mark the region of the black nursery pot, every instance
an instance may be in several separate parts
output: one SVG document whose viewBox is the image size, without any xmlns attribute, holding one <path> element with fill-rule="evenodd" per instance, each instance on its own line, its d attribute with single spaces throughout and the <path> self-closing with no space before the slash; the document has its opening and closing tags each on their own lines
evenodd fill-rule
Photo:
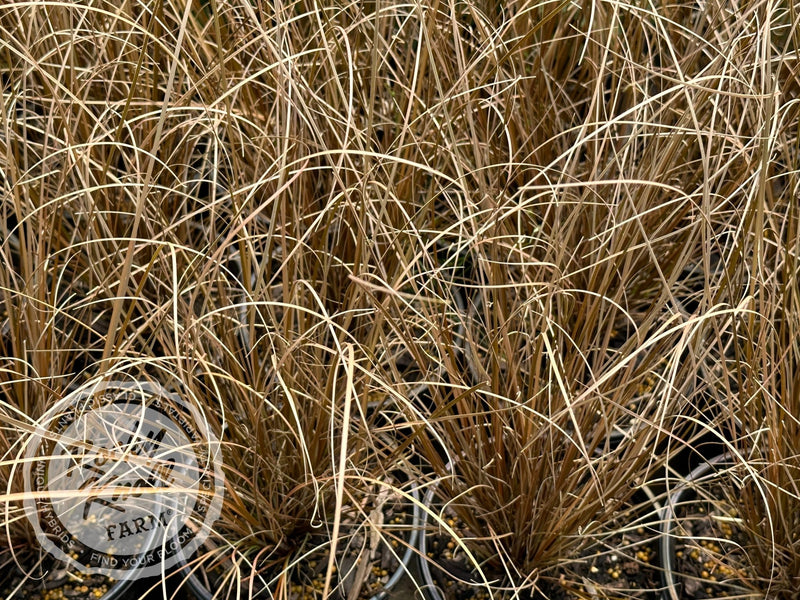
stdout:
<svg viewBox="0 0 800 600">
<path fill-rule="evenodd" d="M 730 454 L 722 454 L 701 464 L 691 471 L 670 496 L 660 511 L 661 534 L 660 551 L 662 566 L 663 600 L 684 600 L 688 598 L 712 598 L 730 596 L 746 597 L 753 591 L 745 588 L 733 574 L 726 576 L 727 566 L 720 567 L 715 563 L 704 563 L 704 559 L 732 551 L 736 552 L 739 542 L 735 538 L 737 534 L 730 524 L 729 515 L 712 515 L 706 505 L 713 506 L 709 500 L 703 500 L 697 492 L 702 489 L 706 498 L 714 494 L 715 474 L 723 471 L 733 463 Z M 695 519 L 704 518 L 711 523 L 721 523 L 722 533 L 698 531 L 691 535 L 683 535 L 679 530 L 680 512 L 688 513 L 693 510 Z M 700 547 L 689 550 L 689 556 L 681 550 L 683 556 L 679 558 L 678 547 L 693 539 L 697 539 Z M 679 560 L 692 565 L 693 574 L 680 567 Z"/>
<path fill-rule="evenodd" d="M 410 493 L 414 499 L 412 514 L 413 518 L 407 541 L 407 546 L 401 558 L 400 563 L 397 568 L 378 592 L 371 596 L 369 600 L 383 600 L 400 581 L 404 575 L 411 576 L 410 567 L 418 542 L 418 537 L 424 524 L 423 511 L 420 506 L 419 492 L 415 487 Z M 196 569 L 186 565 L 183 569 L 183 574 L 185 578 L 185 584 L 197 600 L 213 600 L 218 591 L 209 589 L 198 574 Z M 268 593 L 266 597 L 272 597 Z"/>
<path fill-rule="evenodd" d="M 75 600 L 122 600 L 133 583 L 133 579 L 117 580 L 98 575 L 77 574 L 58 561 L 53 560 L 53 564 L 43 569 L 41 574 L 35 572 L 26 577 L 15 565 L 15 560 L 8 550 L 0 555 L 0 562 L 4 567 L 2 577 L 0 577 L 0 597 L 21 600 L 35 599 L 48 600 L 70 599 Z"/>
<path fill-rule="evenodd" d="M 472 573 L 467 572 L 468 566 L 456 563 L 446 566 L 442 564 L 437 564 L 438 573 L 445 579 L 438 582 L 431 570 L 431 565 L 428 559 L 428 536 L 424 528 L 419 537 L 418 567 L 422 580 L 422 589 L 427 600 L 448 600 L 441 591 L 440 584 L 460 580 L 467 581 L 473 578 Z M 438 485 L 432 485 L 426 493 L 423 503 L 426 508 L 423 519 L 423 526 L 427 526 L 429 515 L 428 511 L 433 506 L 435 497 L 438 490 Z M 475 581 L 475 590 L 481 589 L 485 592 L 485 587 Z M 447 466 L 448 471 L 452 471 L 452 466 L 449 462 Z M 434 548 L 436 543 L 434 540 Z"/>
<path fill-rule="evenodd" d="M 515 598 L 519 600 L 546 600 L 550 598 L 578 598 L 577 589 L 587 590 L 593 588 L 605 590 L 611 595 L 597 595 L 596 597 L 618 597 L 612 593 L 616 590 L 624 590 L 632 597 L 643 591 L 660 589 L 660 570 L 657 563 L 659 533 L 655 520 L 660 507 L 655 496 L 648 486 L 643 485 L 632 500 L 631 508 L 637 507 L 628 514 L 619 534 L 603 549 L 617 547 L 619 552 L 605 551 L 598 553 L 597 546 L 588 548 L 585 553 L 571 562 L 572 574 L 583 578 L 583 588 L 566 588 L 557 583 L 558 571 L 547 581 L 543 581 L 535 589 L 519 590 L 510 585 L 500 586 L 486 585 L 476 573 L 466 572 L 471 567 L 463 560 L 441 560 L 429 557 L 428 550 L 436 553 L 424 531 L 420 536 L 418 566 L 423 585 L 422 589 L 427 600 L 446 600 L 453 598 L 488 599 L 492 597 L 501 598 Z M 437 490 L 433 485 L 426 495 L 424 503 L 426 507 L 431 507 Z M 441 551 L 441 536 L 433 535 L 434 545 L 439 537 L 439 551 Z M 635 560 L 638 568 L 632 572 L 628 570 Z M 432 563 L 440 576 L 440 580 L 432 570 Z M 460 524 L 449 522 L 455 530 Z"/>
<path fill-rule="evenodd" d="M 423 588 L 428 600 L 445 600 L 433 578 L 427 558 L 427 537 L 424 530 L 419 537 L 419 568 L 423 581 Z M 427 507 L 431 507 L 436 490 L 436 486 L 432 486 L 425 495 L 424 504 Z M 424 524 L 427 524 L 427 512 L 424 519 Z"/>
</svg>

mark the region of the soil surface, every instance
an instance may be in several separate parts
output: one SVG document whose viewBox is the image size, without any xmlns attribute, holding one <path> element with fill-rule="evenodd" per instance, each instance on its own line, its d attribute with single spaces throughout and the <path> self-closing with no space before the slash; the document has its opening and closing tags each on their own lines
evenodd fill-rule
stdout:
<svg viewBox="0 0 800 600">
<path fill-rule="evenodd" d="M 554 582 L 544 585 L 544 596 L 550 600 L 571 600 L 587 598 L 632 598 L 646 600 L 661 600 L 663 587 L 658 562 L 656 533 L 651 529 L 638 527 L 634 530 L 617 533 L 605 540 L 602 547 L 586 551 L 566 568 L 558 573 L 558 583 Z"/>
<path fill-rule="evenodd" d="M 688 600 L 697 599 L 720 598 L 747 595 L 748 591 L 742 584 L 742 577 L 752 577 L 747 568 L 747 560 L 740 548 L 747 542 L 741 530 L 736 524 L 736 509 L 724 501 L 713 502 L 695 499 L 690 503 L 688 495 L 676 509 L 679 526 L 674 531 L 678 535 L 675 539 L 675 571 L 680 597 Z M 724 498 L 722 488 L 712 486 L 709 497 Z"/>
<path fill-rule="evenodd" d="M 8 556 L 11 562 L 6 564 L 0 585 L 0 598 L 12 598 L 22 600 L 102 600 L 116 584 L 113 579 L 102 575 L 93 575 L 78 573 L 59 562 L 48 560 L 32 570 L 27 576 L 14 565 L 12 557 Z"/>
<path fill-rule="evenodd" d="M 370 514 L 370 521 L 376 526 L 356 528 L 351 521 L 343 520 L 336 552 L 338 556 L 334 568 L 331 586 L 337 586 L 337 591 L 333 597 L 344 600 L 351 598 L 366 600 L 381 592 L 399 565 L 406 548 L 405 540 L 413 520 L 413 513 L 408 503 L 398 498 L 386 498 L 381 501 L 380 508 L 373 508 Z M 293 600 L 315 600 L 322 597 L 330 555 L 329 538 L 322 536 L 310 537 L 305 545 L 309 549 L 318 548 L 292 568 L 285 581 L 288 585 L 288 599 Z M 204 587 L 215 590 L 225 586 L 223 565 L 216 569 L 212 568 Z M 253 581 L 252 599 L 272 598 L 279 591 L 261 588 Z M 245 582 L 245 597 L 250 597 L 250 582 Z M 263 576 L 265 581 L 275 579 L 277 574 Z M 230 598 L 237 597 L 232 589 Z M 223 593 L 220 598 L 227 598 Z"/>
<path fill-rule="evenodd" d="M 564 567 L 544 573 L 536 583 L 536 590 L 516 596 L 516 600 L 573 600 L 589 598 L 634 598 L 648 600 L 661 600 L 662 588 L 660 572 L 657 565 L 657 533 L 654 528 L 632 527 L 620 528 L 620 532 L 605 538 L 602 544 L 596 544 L 573 559 L 566 561 Z M 436 527 L 434 532 L 429 532 L 426 539 L 426 551 L 431 575 L 435 586 L 444 596 L 445 600 L 489 600 L 489 592 L 477 583 L 481 580 L 453 538 Z M 453 513 L 445 511 L 445 517 L 449 526 L 460 536 L 470 536 L 463 522 Z M 493 592 L 495 598 L 513 598 L 513 593 Z M 487 578 L 502 581 L 502 575 L 485 572 Z"/>
</svg>

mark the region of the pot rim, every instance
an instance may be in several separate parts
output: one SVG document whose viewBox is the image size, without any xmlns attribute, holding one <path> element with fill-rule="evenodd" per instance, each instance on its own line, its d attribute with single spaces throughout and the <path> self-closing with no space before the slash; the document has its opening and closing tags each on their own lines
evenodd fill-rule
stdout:
<svg viewBox="0 0 800 600">
<path fill-rule="evenodd" d="M 371 596 L 369 600 L 384 600 L 388 594 L 401 579 L 405 575 L 412 576 L 409 567 L 417 545 L 417 539 L 421 530 L 425 525 L 424 515 L 420 503 L 419 487 L 415 486 L 409 492 L 413 499 L 412 525 L 406 547 L 397 568 L 380 591 Z M 196 572 L 201 566 L 192 567 L 185 562 L 182 570 L 185 586 L 200 600 L 214 600 L 215 592 L 208 590 L 201 582 Z"/>
<path fill-rule="evenodd" d="M 663 596 L 664 600 L 682 600 L 677 589 L 678 584 L 675 575 L 675 567 L 672 562 L 675 551 L 675 537 L 672 533 L 673 525 L 676 519 L 675 508 L 680 502 L 684 494 L 692 490 L 691 484 L 701 479 L 715 469 L 720 463 L 731 462 L 733 458 L 731 454 L 726 452 L 710 459 L 705 460 L 693 469 L 671 493 L 659 511 L 661 535 L 659 546 L 661 558 L 661 574 L 664 587 Z"/>
</svg>

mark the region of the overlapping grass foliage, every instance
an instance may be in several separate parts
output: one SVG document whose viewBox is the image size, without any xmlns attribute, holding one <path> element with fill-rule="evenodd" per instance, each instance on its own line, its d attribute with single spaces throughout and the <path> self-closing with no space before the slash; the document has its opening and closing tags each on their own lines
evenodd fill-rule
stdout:
<svg viewBox="0 0 800 600">
<path fill-rule="evenodd" d="M 544 588 L 557 580 L 576 589 L 569 566 L 617 528 L 639 485 L 662 474 L 669 459 L 708 434 L 738 453 L 753 475 L 743 497 L 760 595 L 791 589 L 796 571 L 797 308 L 798 14 L 793 2 L 745 0 L 659 3 L 634 1 L 292 2 L 166 0 L 158 2 L 0 3 L 0 300 L 5 319 L 0 334 L 4 459 L 0 482 L 8 484 L 15 440 L 52 400 L 89 378 L 136 364 L 155 377 L 168 370 L 206 409 L 223 444 L 229 487 L 217 538 L 205 558 L 225 556 L 273 579 L 297 548 L 296 535 L 324 529 L 335 538 L 341 513 L 368 526 L 366 497 L 401 468 L 421 485 L 439 481 L 437 495 L 466 521 L 473 537 L 461 541 L 483 576 L 507 587 Z"/>
</svg>

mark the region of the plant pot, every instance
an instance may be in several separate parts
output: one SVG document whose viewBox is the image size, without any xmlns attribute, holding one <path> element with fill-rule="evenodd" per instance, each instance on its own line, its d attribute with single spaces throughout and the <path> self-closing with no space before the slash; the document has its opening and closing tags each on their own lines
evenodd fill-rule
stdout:
<svg viewBox="0 0 800 600">
<path fill-rule="evenodd" d="M 430 600 L 445 600 L 434 580 L 433 576 L 430 569 L 430 565 L 427 559 L 428 554 L 427 535 L 424 528 L 419 537 L 419 570 L 422 577 L 423 589 Z M 437 486 L 433 485 L 426 493 L 423 503 L 426 508 L 430 508 L 432 505 Z M 423 525 L 427 525 L 428 517 L 427 511 L 424 516 L 424 521 Z"/>
<path fill-rule="evenodd" d="M 644 592 L 659 588 L 660 578 L 657 557 L 658 532 L 653 525 L 654 515 L 659 513 L 660 506 L 648 486 L 642 486 L 630 512 L 625 514 L 618 530 L 602 538 L 602 542 L 586 548 L 574 559 L 565 559 L 561 565 L 539 581 L 535 593 L 529 590 L 518 594 L 517 598 L 556 599 L 617 597 L 615 592 L 636 598 L 637 591 Z M 465 565 L 455 562 L 439 563 L 439 569 L 443 577 L 438 582 L 431 569 L 430 542 L 424 530 L 420 537 L 419 569 L 422 579 L 422 588 L 428 600 L 447 600 L 464 597 L 463 581 L 470 581 L 468 598 L 479 600 L 489 600 L 492 595 L 496 597 L 512 596 L 511 586 L 493 587 L 491 593 L 478 574 L 466 572 Z M 424 505 L 430 507 L 436 492 L 435 485 L 425 495 Z M 456 518 L 447 522 L 455 530 L 462 524 Z M 454 586 L 452 593 L 443 592 L 450 584 Z"/>
<path fill-rule="evenodd" d="M 381 589 L 370 596 L 368 596 L 369 600 L 383 600 L 405 575 L 410 575 L 410 566 L 417 544 L 417 538 L 423 523 L 423 519 L 418 490 L 414 487 L 410 493 L 414 500 L 413 504 L 412 519 L 405 550 L 395 571 L 386 575 L 388 579 L 381 585 Z M 190 562 L 182 569 L 186 585 L 191 593 L 199 600 L 210 600 L 227 598 L 226 593 L 220 593 L 218 589 L 212 589 L 213 585 L 207 585 L 208 575 L 199 573 L 200 567 L 194 566 Z M 267 598 L 272 597 L 272 592 L 265 590 L 263 594 L 259 590 L 252 596 L 257 598 L 262 597 Z M 291 590 L 290 597 L 302 597 L 301 593 Z M 362 561 L 360 556 L 355 562 L 357 567 Z M 250 591 L 242 588 L 242 594 Z M 327 561 L 326 558 L 318 562 Z M 304 560 L 304 556 L 298 560 Z M 385 543 L 381 546 L 385 548 Z"/>
<path fill-rule="evenodd" d="M 687 598 L 712 598 L 731 595 L 747 596 L 753 592 L 744 586 L 737 577 L 737 566 L 731 566 L 731 559 L 742 558 L 738 537 L 735 508 L 727 505 L 721 496 L 720 477 L 733 463 L 730 454 L 722 454 L 698 465 L 672 493 L 660 511 L 661 533 L 660 548 L 664 594 L 664 600 L 683 600 Z"/>
<path fill-rule="evenodd" d="M 430 514 L 439 485 L 433 483 L 426 492 L 423 502 L 425 509 L 423 517 L 423 526 L 419 539 L 418 569 L 422 577 L 422 589 L 428 600 L 448 600 L 443 594 L 432 572 L 429 557 L 428 534 L 426 530 Z M 446 580 L 442 582 L 444 586 L 452 584 L 457 580 L 468 581 L 481 593 L 475 595 L 476 600 L 488 600 L 491 596 L 481 585 L 474 574 L 469 572 L 469 566 L 448 562 L 447 566 L 440 563 L 439 576 L 446 576 Z M 454 530 L 460 529 L 463 525 L 454 514 L 448 521 L 448 526 Z M 455 545 L 444 541 L 447 549 L 443 551 L 445 560 L 450 561 Z M 451 473 L 454 465 L 450 461 L 446 466 L 447 472 Z M 434 541 L 433 546 L 438 545 L 439 541 Z"/>
<path fill-rule="evenodd" d="M 133 579 L 117 580 L 101 575 L 89 575 L 77 573 L 62 563 L 48 556 L 40 560 L 41 570 L 34 565 L 27 575 L 19 571 L 12 553 L 8 550 L 1 555 L 0 563 L 3 567 L 3 579 L 0 583 L 0 597 L 21 600 L 117 600 L 122 599 L 132 584 Z M 38 550 L 33 554 L 38 557 L 40 553 Z"/>
</svg>

